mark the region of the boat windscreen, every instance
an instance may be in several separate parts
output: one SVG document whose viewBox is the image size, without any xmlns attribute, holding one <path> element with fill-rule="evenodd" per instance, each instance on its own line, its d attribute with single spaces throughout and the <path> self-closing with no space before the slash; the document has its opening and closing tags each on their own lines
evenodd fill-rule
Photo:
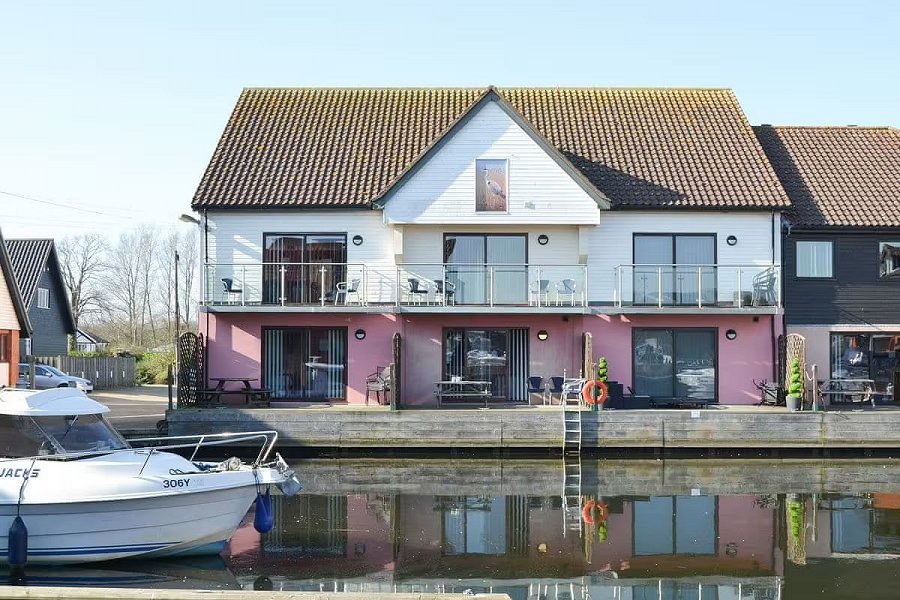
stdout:
<svg viewBox="0 0 900 600">
<path fill-rule="evenodd" d="M 51 443 L 33 421 L 31 417 L 8 415 L 0 415 L 0 457 L 7 458 L 17 458 L 44 455 L 53 453 L 53 448 Z"/>
<path fill-rule="evenodd" d="M 128 444 L 124 440 L 100 415 L 91 414 L 76 416 L 45 416 L 33 418 L 38 426 L 61 448 L 66 452 L 85 452 L 115 450 L 127 448 Z"/>
</svg>

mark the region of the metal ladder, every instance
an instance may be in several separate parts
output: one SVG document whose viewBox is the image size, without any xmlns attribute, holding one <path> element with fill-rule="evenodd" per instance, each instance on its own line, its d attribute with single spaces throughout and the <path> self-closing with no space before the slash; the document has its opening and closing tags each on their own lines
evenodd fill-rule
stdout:
<svg viewBox="0 0 900 600">
<path fill-rule="evenodd" d="M 562 399 L 563 409 L 563 471 L 564 475 L 563 498 L 565 518 L 564 535 L 569 531 L 576 531 L 580 537 L 582 533 L 581 502 L 581 446 L 582 438 L 580 397 L 564 394 Z"/>
</svg>

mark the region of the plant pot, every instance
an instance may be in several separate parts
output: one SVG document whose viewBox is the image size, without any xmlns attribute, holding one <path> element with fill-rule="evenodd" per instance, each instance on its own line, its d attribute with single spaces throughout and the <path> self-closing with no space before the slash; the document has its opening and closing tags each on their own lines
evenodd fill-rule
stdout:
<svg viewBox="0 0 900 600">
<path fill-rule="evenodd" d="M 786 398 L 786 405 L 789 411 L 794 412 L 799 411 L 801 399 L 800 396 L 796 396 L 788 395 Z"/>
</svg>

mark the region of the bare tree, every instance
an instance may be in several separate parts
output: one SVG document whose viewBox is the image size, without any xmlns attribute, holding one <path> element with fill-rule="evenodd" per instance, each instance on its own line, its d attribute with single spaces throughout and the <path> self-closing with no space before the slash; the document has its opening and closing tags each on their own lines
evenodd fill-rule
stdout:
<svg viewBox="0 0 900 600">
<path fill-rule="evenodd" d="M 97 284 L 103 269 L 104 259 L 108 246 L 104 238 L 95 232 L 66 238 L 58 243 L 57 248 L 65 285 L 69 295 L 76 329 L 87 314 L 99 308 L 99 291 Z"/>
<path fill-rule="evenodd" d="M 180 262 L 181 313 L 184 327 L 189 327 L 192 321 L 193 307 L 195 303 L 195 290 L 199 252 L 198 238 L 194 232 L 188 231 L 183 234 L 180 241 Z"/>
</svg>

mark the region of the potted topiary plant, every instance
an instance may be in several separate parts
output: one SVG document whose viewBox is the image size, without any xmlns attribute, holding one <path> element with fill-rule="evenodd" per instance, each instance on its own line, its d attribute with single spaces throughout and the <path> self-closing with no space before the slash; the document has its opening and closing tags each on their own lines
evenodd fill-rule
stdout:
<svg viewBox="0 0 900 600">
<path fill-rule="evenodd" d="M 803 392 L 803 374 L 802 374 L 799 360 L 795 358 L 791 360 L 788 381 L 788 386 L 786 398 L 786 403 L 788 410 L 795 411 L 799 410 Z"/>
</svg>

